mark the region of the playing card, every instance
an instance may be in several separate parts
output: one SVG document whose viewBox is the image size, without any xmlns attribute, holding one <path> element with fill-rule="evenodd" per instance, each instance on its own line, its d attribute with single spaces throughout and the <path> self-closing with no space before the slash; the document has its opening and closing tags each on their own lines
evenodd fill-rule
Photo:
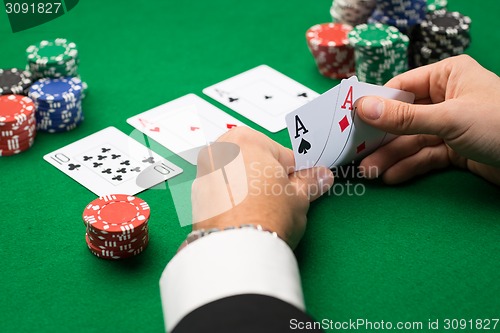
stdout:
<svg viewBox="0 0 500 333">
<path fill-rule="evenodd" d="M 400 90 L 359 82 L 355 76 L 341 81 L 341 84 L 321 95 L 312 102 L 307 104 L 287 115 L 287 124 L 296 162 L 296 170 L 319 166 L 332 167 L 349 163 L 353 160 L 359 160 L 383 144 L 396 137 L 365 124 L 357 115 L 353 105 L 360 97 L 371 95 L 400 100 L 412 104 L 414 100 L 414 94 Z M 304 147 L 308 147 L 308 151 L 304 151 Z M 297 122 L 297 116 L 302 120 Z"/>
<path fill-rule="evenodd" d="M 198 153 L 201 148 L 214 141 L 221 135 L 231 128 L 239 126 L 246 126 L 242 123 L 194 94 L 189 94 L 127 119 L 127 123 L 139 130 L 165 147 L 194 165 L 196 165 Z"/>
<path fill-rule="evenodd" d="M 271 132 L 276 132 L 286 127 L 285 118 L 286 114 L 309 102 L 318 96 L 317 93 L 283 74 L 273 69 L 266 65 L 261 65 L 211 86 L 204 89 L 203 93 L 214 99 L 263 127 Z"/>
<path fill-rule="evenodd" d="M 295 155 L 296 169 L 304 169 L 314 166 L 320 157 L 326 144 L 332 123 L 339 90 L 339 86 L 336 86 L 298 109 L 286 115 L 286 122 Z"/>
<path fill-rule="evenodd" d="M 338 85 L 318 97 L 309 103 L 290 113 L 286 117 L 287 126 L 292 143 L 292 147 L 295 155 L 296 169 L 303 169 L 315 166 L 320 158 L 324 156 L 326 144 L 332 131 L 333 121 L 335 114 L 335 108 L 337 104 L 339 90 L 340 86 Z M 357 82 L 357 78 L 353 75 L 349 80 Z"/>
<path fill-rule="evenodd" d="M 322 165 L 330 167 L 351 163 L 353 160 L 358 161 L 379 147 L 384 139 L 394 138 L 395 136 L 375 128 L 367 124 L 360 119 L 354 106 L 355 102 L 360 98 L 364 96 L 378 96 L 386 98 L 393 99 L 408 103 L 413 103 L 415 98 L 413 93 L 367 83 L 348 80 L 343 80 L 340 85 L 339 95 L 336 107 L 334 122 L 330 136 L 325 149 L 326 154 L 326 158 L 319 161 L 318 165 Z"/>
<path fill-rule="evenodd" d="M 160 156 L 114 127 L 109 127 L 43 156 L 45 160 L 99 196 L 111 194 L 123 194 L 134 195 L 144 190 L 182 173 L 183 170 Z"/>
</svg>

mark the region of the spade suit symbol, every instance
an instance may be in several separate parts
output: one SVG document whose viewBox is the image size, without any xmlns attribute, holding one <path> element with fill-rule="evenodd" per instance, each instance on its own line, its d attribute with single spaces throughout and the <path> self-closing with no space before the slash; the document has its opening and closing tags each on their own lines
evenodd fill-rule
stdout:
<svg viewBox="0 0 500 333">
<path fill-rule="evenodd" d="M 302 138 L 299 146 L 298 149 L 299 154 L 307 154 L 308 150 L 311 148 L 311 144 L 309 142 Z"/>
</svg>

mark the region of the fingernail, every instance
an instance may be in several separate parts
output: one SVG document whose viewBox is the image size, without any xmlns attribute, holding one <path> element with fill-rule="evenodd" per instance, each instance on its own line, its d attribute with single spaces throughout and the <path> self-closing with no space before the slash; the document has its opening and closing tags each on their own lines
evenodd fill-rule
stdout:
<svg viewBox="0 0 500 333">
<path fill-rule="evenodd" d="M 333 174 L 331 170 L 326 168 L 322 168 L 318 170 L 317 177 L 318 185 L 321 190 L 321 193 L 324 193 L 330 189 L 330 188 L 333 184 Z"/>
<path fill-rule="evenodd" d="M 362 106 L 362 111 L 366 118 L 371 120 L 375 120 L 379 119 L 382 113 L 383 109 L 383 101 L 378 98 L 374 97 L 366 97 L 363 99 Z"/>
</svg>

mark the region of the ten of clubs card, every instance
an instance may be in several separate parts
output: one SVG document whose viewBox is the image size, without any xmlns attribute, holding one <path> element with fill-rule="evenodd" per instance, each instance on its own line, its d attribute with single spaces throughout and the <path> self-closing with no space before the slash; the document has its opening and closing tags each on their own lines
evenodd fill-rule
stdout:
<svg viewBox="0 0 500 333">
<path fill-rule="evenodd" d="M 114 127 L 109 127 L 102 130 L 44 156 L 45 160 L 99 196 L 118 193 L 123 194 L 133 195 L 182 173 L 182 169 L 168 161 Z"/>
<path fill-rule="evenodd" d="M 318 166 L 332 167 L 347 164 L 361 159 L 382 145 L 392 140 L 395 136 L 372 127 L 361 121 L 354 106 L 356 100 L 361 97 L 371 95 L 398 100 L 413 104 L 415 96 L 411 93 L 395 89 L 359 82 L 355 76 L 350 78 L 342 80 L 340 84 L 326 92 L 309 103 L 288 114 L 286 120 L 295 158 L 297 170 Z"/>
<path fill-rule="evenodd" d="M 203 93 L 228 107 L 263 127 L 271 132 L 276 132 L 286 128 L 285 118 L 286 114 L 309 102 L 318 96 L 317 93 L 283 74 L 265 65 L 261 65 L 211 86 L 204 89 Z"/>
</svg>

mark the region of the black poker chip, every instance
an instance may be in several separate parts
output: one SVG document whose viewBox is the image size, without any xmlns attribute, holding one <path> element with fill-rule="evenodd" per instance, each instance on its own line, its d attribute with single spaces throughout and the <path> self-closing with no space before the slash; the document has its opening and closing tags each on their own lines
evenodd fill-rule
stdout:
<svg viewBox="0 0 500 333">
<path fill-rule="evenodd" d="M 31 73 L 17 68 L 12 68 L 10 69 L 0 69 L 0 95 L 18 94 L 26 95 L 28 89 L 32 83 Z"/>
<path fill-rule="evenodd" d="M 409 48 L 409 53 L 410 67 L 417 67 L 437 62 L 446 58 L 464 53 L 471 43 L 470 32 L 471 19 L 458 12 L 448 12 L 445 10 L 438 10 L 427 14 L 425 19 L 413 30 L 411 38 L 411 44 Z"/>
</svg>

